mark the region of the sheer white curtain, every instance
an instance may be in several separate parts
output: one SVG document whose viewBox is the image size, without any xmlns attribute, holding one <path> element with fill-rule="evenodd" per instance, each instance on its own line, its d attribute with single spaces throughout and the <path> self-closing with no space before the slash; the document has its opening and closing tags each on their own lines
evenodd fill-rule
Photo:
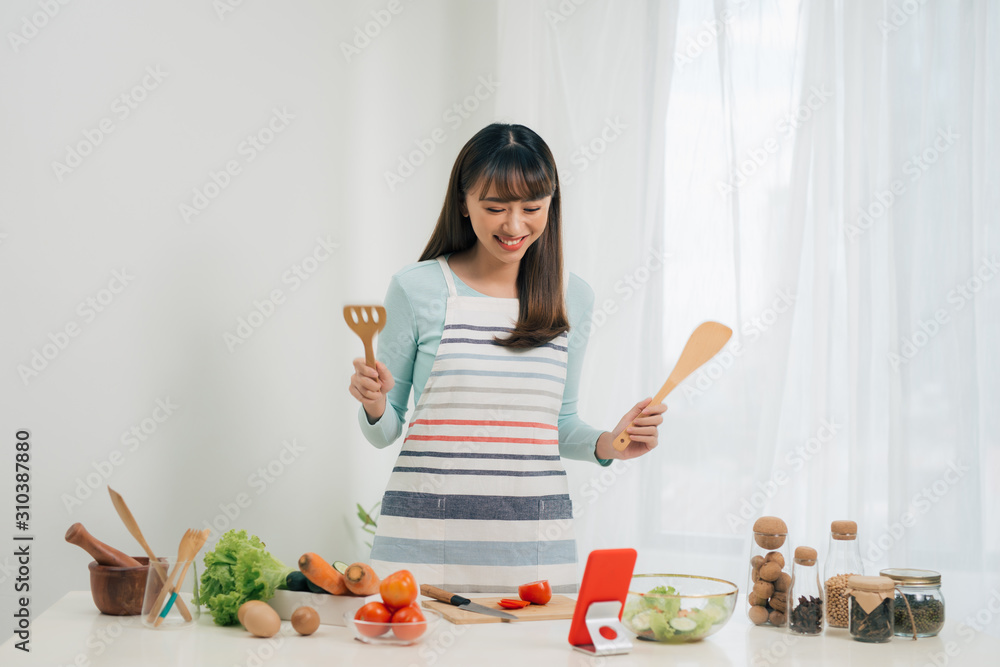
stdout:
<svg viewBox="0 0 1000 667">
<path fill-rule="evenodd" d="M 888 3 L 720 0 L 716 2 L 586 4 L 564 17 L 552 2 L 547 17 L 529 16 L 518 3 L 500 3 L 500 56 L 508 78 L 524 82 L 498 95 L 498 115 L 516 107 L 555 147 L 564 173 L 576 178 L 565 188 L 567 262 L 594 285 L 598 307 L 588 359 L 582 412 L 592 422 L 610 425 L 632 401 L 660 386 L 696 324 L 710 318 L 732 325 L 735 334 L 727 350 L 670 397 L 661 450 L 616 473 L 573 466 L 581 550 L 629 543 L 640 547 L 640 568 L 694 569 L 744 582 L 743 558 L 751 524 L 762 513 L 782 516 L 792 532 L 792 542 L 826 549 L 830 520 L 848 517 L 859 521 L 861 549 L 871 571 L 894 565 L 941 570 L 955 615 L 980 610 L 1000 583 L 997 484 L 1000 453 L 996 412 L 1000 297 L 996 168 L 1000 13 L 991 3 Z M 632 121 L 619 140 L 577 174 L 579 147 L 598 135 L 605 115 Z M 644 253 L 666 254 L 666 262 L 647 272 Z M 530 112 L 514 100 L 535 94 Z"/>
</svg>

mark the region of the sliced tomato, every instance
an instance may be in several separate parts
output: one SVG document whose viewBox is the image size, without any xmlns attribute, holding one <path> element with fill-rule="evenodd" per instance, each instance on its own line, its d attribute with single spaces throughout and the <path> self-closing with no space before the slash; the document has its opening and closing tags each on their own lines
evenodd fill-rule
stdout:
<svg viewBox="0 0 1000 667">
<path fill-rule="evenodd" d="M 552 597 L 552 592 L 550 584 L 547 580 L 542 580 L 521 585 L 518 589 L 519 595 L 521 599 L 530 603 L 540 605 L 548 604 Z"/>
<path fill-rule="evenodd" d="M 528 606 L 530 602 L 522 600 L 512 599 L 501 599 L 498 604 L 501 607 L 505 609 L 521 609 Z"/>
</svg>

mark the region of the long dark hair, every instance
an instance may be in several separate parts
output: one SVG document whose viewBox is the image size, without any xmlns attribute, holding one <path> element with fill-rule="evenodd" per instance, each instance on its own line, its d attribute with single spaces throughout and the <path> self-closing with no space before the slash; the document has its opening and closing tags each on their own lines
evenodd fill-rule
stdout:
<svg viewBox="0 0 1000 667">
<path fill-rule="evenodd" d="M 462 215 L 460 207 L 467 193 L 481 184 L 480 200 L 495 186 L 497 195 L 505 201 L 534 200 L 551 195 L 546 226 L 543 233 L 526 251 L 520 263 L 516 284 L 519 303 L 519 317 L 513 332 L 506 338 L 497 338 L 496 343 L 513 348 L 536 347 L 548 342 L 569 329 L 563 293 L 563 266 L 561 240 L 561 211 L 557 169 L 550 149 L 536 133 L 523 125 L 494 123 L 481 130 L 468 141 L 459 153 L 452 170 L 442 210 L 432 235 L 420 258 L 421 261 L 472 248 L 477 241 L 471 222 Z"/>
</svg>

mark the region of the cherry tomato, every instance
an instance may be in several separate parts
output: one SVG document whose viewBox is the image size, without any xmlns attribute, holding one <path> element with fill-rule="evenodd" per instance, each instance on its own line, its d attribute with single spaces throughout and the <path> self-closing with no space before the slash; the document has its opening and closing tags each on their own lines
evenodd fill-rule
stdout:
<svg viewBox="0 0 1000 667">
<path fill-rule="evenodd" d="M 551 586 L 547 580 L 543 580 L 525 584 L 518 587 L 519 597 L 523 600 L 533 604 L 542 605 L 546 604 L 551 600 L 552 594 Z"/>
<path fill-rule="evenodd" d="M 501 599 L 498 604 L 501 607 L 505 609 L 521 609 L 529 606 L 530 602 L 522 600 L 510 599 Z"/>
<path fill-rule="evenodd" d="M 400 639 L 406 641 L 411 641 L 416 639 L 423 635 L 426 630 L 426 619 L 418 605 L 412 604 L 396 611 L 392 616 L 392 629 L 394 634 Z"/>
<path fill-rule="evenodd" d="M 354 619 L 368 623 L 376 623 L 380 625 L 368 625 L 364 623 L 354 625 L 360 633 L 370 637 L 376 637 L 385 634 L 390 628 L 389 624 L 391 621 L 392 615 L 386 606 L 379 602 L 369 602 L 360 608 L 355 615 Z"/>
<path fill-rule="evenodd" d="M 418 593 L 418 587 L 412 574 L 406 570 L 400 570 L 388 576 L 381 581 L 379 590 L 383 601 L 386 606 L 393 609 L 400 610 L 416 601 Z"/>
</svg>

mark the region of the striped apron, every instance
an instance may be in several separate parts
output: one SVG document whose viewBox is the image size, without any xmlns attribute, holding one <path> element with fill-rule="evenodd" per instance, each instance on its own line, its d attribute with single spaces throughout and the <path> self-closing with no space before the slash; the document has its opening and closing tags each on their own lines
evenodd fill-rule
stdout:
<svg viewBox="0 0 1000 667">
<path fill-rule="evenodd" d="M 567 369 L 567 337 L 565 333 L 536 349 L 516 350 L 494 344 L 493 337 L 511 331 L 518 314 L 518 299 L 458 296 L 446 258 L 438 257 L 449 291 L 444 330 L 430 376 L 416 407 L 382 502 L 371 557 L 373 567 L 382 577 L 400 569 L 410 569 L 418 583 L 438 586 L 452 592 L 515 592 L 518 585 L 547 578 L 555 592 L 576 592 L 576 549 L 567 479 L 558 451 L 558 421 Z"/>
</svg>

